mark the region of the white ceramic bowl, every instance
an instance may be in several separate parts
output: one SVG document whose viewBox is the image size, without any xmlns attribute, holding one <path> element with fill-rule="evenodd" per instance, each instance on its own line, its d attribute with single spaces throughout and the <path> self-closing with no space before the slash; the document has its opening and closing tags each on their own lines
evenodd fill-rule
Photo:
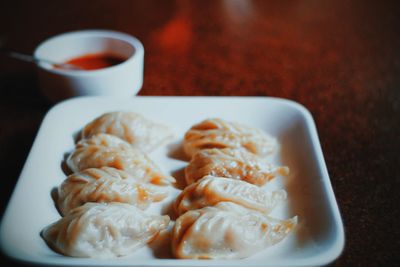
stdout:
<svg viewBox="0 0 400 267">
<path fill-rule="evenodd" d="M 35 57 L 50 60 L 59 63 L 63 63 L 73 58 L 87 54 L 104 53 L 111 53 L 126 59 L 125 61 L 117 65 L 96 70 L 88 71 L 82 70 L 74 71 L 55 68 L 49 64 L 43 63 L 38 64 L 39 84 L 43 94 L 51 101 L 56 102 L 71 97 L 93 95 L 118 96 L 133 96 L 141 89 L 143 82 L 143 72 L 144 50 L 143 46 L 139 40 L 130 35 L 118 32 L 105 30 L 84 30 L 80 31 L 66 33 L 50 38 L 39 45 L 34 52 Z"/>
</svg>

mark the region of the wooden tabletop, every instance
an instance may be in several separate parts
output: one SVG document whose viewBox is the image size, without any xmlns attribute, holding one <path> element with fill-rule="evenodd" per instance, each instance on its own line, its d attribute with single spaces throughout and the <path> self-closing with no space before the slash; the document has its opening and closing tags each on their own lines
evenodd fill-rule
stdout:
<svg viewBox="0 0 400 267">
<path fill-rule="evenodd" d="M 400 10 L 398 2 L 360 1 L 213 1 L 209 0 L 187 1 L 1 1 L 0 6 L 0 35 L 7 38 L 7 45 L 30 54 L 38 43 L 51 36 L 68 31 L 91 28 L 110 29 L 129 33 L 139 38 L 145 46 L 145 62 L 144 85 L 139 95 L 269 96 L 284 97 L 299 102 L 309 109 L 315 119 L 332 184 L 344 222 L 346 243 L 342 256 L 331 266 L 398 266 L 400 262 L 399 205 L 400 163 Z M 39 93 L 33 66 L 1 56 L 0 68 L 0 214 L 2 214 L 14 187 L 43 117 L 51 106 Z"/>
</svg>

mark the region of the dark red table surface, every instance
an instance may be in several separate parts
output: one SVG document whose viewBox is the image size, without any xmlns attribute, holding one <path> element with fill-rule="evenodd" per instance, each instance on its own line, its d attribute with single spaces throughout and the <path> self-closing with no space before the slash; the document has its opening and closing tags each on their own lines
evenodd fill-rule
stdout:
<svg viewBox="0 0 400 267">
<path fill-rule="evenodd" d="M 271 96 L 287 98 L 304 104 L 311 112 L 316 122 L 323 151 L 333 187 L 344 222 L 346 238 L 345 250 L 333 266 L 400 266 L 399 204 L 400 172 L 400 8 L 399 2 L 358 1 L 231 1 L 1 1 L 0 6 L 0 34 L 8 40 L 7 45 L 18 50 L 31 53 L 37 44 L 50 36 L 67 31 L 91 28 L 111 29 L 126 32 L 139 38 L 146 47 L 144 85 L 139 95 Z M 33 66 L 1 56 L 0 64 L 0 215 L 4 211 L 43 117 L 51 106 L 40 95 Z"/>
</svg>

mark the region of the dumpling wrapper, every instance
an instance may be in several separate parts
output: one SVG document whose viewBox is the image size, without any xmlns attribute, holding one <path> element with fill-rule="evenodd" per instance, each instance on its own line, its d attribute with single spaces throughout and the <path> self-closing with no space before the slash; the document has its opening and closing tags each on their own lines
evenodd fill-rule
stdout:
<svg viewBox="0 0 400 267">
<path fill-rule="evenodd" d="M 192 210 L 187 212 L 178 218 L 173 229 L 172 246 L 172 251 L 177 258 L 186 259 L 238 259 L 250 256 L 258 252 L 283 240 L 295 227 L 297 223 L 297 217 L 287 220 L 280 220 L 272 218 L 256 211 L 250 210 L 230 202 L 222 202 L 213 207 L 207 207 L 197 210 Z"/>
<path fill-rule="evenodd" d="M 189 164 L 185 169 L 185 176 L 187 184 L 190 184 L 198 180 L 207 175 L 223 177 L 242 180 L 255 185 L 261 186 L 279 175 L 286 176 L 289 174 L 289 168 L 285 166 L 279 167 L 275 167 L 267 162 L 264 158 L 259 157 L 243 149 L 235 149 L 227 148 L 225 149 L 205 149 L 197 152 L 192 158 Z"/>
<path fill-rule="evenodd" d="M 71 175 L 59 186 L 57 203 L 60 211 L 65 217 L 71 210 L 88 202 L 96 202 L 100 203 L 107 202 L 119 202 L 131 204 L 143 210 L 147 208 L 152 202 L 157 202 L 163 200 L 169 193 L 162 187 L 153 185 L 149 183 L 144 183 L 127 173 L 127 172 L 108 167 L 99 168 L 90 168 Z"/>
<path fill-rule="evenodd" d="M 168 225 L 170 220 L 168 216 L 150 215 L 134 206 L 123 203 L 88 203 L 75 209 L 71 213 L 45 228 L 42 232 L 42 236 L 49 246 L 57 252 L 68 256 L 79 257 L 104 258 L 110 258 L 127 255 L 135 251 L 154 239 L 161 230 L 165 229 Z"/>
<path fill-rule="evenodd" d="M 88 145 L 86 146 L 82 146 L 73 151 L 67 158 L 66 163 L 72 172 L 78 172 L 90 168 L 111 167 L 128 172 L 137 179 L 145 182 L 149 182 L 158 185 L 167 185 L 175 182 L 175 180 L 172 176 L 164 174 L 162 172 L 156 164 L 142 151 L 134 148 L 125 149 L 118 147 L 110 147 L 99 145 Z"/>
<path fill-rule="evenodd" d="M 270 192 L 265 191 L 264 189 L 240 180 L 236 180 L 228 178 L 210 176 L 206 176 L 195 183 L 188 186 L 183 190 L 177 198 L 174 204 L 175 211 L 179 216 L 189 210 L 199 209 L 208 206 L 213 206 L 220 202 L 229 201 L 250 209 L 256 210 L 264 213 L 268 213 L 287 197 L 285 190 L 278 190 Z"/>
<path fill-rule="evenodd" d="M 133 146 L 147 152 L 150 152 L 162 144 L 167 140 L 173 136 L 169 128 L 168 127 L 154 122 L 146 118 L 139 114 L 132 112 L 123 112 L 112 112 L 106 113 L 96 118 L 85 126 L 82 131 L 82 138 L 84 139 L 90 137 L 95 134 L 102 133 L 110 134 L 118 137 L 129 143 Z"/>
<path fill-rule="evenodd" d="M 108 134 L 103 133 L 99 133 L 93 135 L 88 138 L 82 139 L 76 144 L 76 148 L 80 148 L 94 145 L 97 146 L 115 147 L 123 149 L 131 149 L 132 145 L 120 138 L 116 136 Z"/>
<path fill-rule="evenodd" d="M 186 154 L 191 157 L 197 152 L 204 149 L 215 148 L 221 149 L 226 148 L 242 148 L 259 156 L 264 157 L 274 152 L 278 145 L 277 140 L 260 129 L 247 126 L 238 123 L 230 122 L 217 118 L 205 120 L 191 127 L 186 133 L 184 138 L 183 147 Z"/>
</svg>

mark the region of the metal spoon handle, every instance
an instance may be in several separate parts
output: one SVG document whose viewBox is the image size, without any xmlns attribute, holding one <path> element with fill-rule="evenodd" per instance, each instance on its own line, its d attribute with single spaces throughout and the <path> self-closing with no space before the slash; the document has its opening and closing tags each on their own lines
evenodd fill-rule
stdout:
<svg viewBox="0 0 400 267">
<path fill-rule="evenodd" d="M 40 62 L 46 63 L 58 68 L 70 70 L 81 70 L 83 69 L 70 64 L 64 63 L 58 63 L 45 59 L 40 59 L 30 55 L 22 53 L 12 50 L 2 48 L 0 51 L 4 53 L 13 58 L 28 62 L 35 63 L 42 63 Z"/>
<path fill-rule="evenodd" d="M 28 62 L 37 63 L 42 60 L 37 59 L 34 57 L 30 55 L 25 54 L 18 52 L 10 50 L 8 51 L 2 51 L 6 54 L 16 59 L 17 59 Z"/>
</svg>

